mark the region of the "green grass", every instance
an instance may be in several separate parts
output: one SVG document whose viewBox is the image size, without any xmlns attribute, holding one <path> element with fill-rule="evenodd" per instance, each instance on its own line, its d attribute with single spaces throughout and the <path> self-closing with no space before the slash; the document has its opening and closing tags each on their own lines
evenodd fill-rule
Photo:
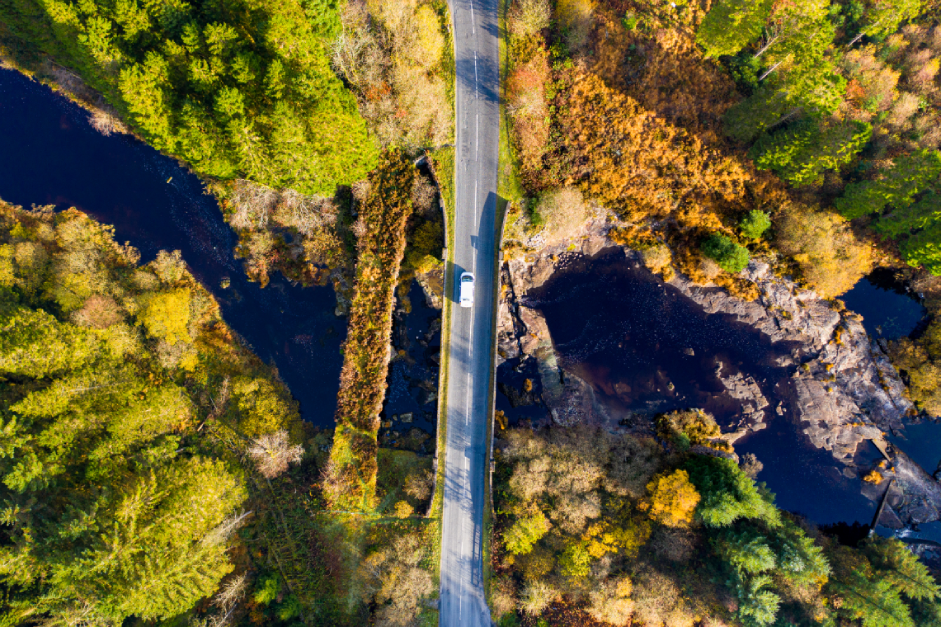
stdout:
<svg viewBox="0 0 941 627">
<path fill-rule="evenodd" d="M 518 163 L 513 153 L 510 142 L 507 116 L 505 112 L 505 107 L 501 102 L 500 109 L 500 126 L 498 176 L 498 196 L 512 202 L 520 202 L 524 196 L 524 192 L 518 170 Z"/>
<path fill-rule="evenodd" d="M 452 142 L 454 134 L 453 130 L 455 115 L 455 67 L 451 20 L 448 4 L 446 0 L 433 0 L 431 4 L 438 14 L 444 28 L 446 41 L 439 68 L 439 75 L 445 80 L 448 100 L 450 104 L 452 128 Z"/>
<path fill-rule="evenodd" d="M 445 207 L 446 221 L 446 230 L 448 235 L 447 248 L 451 250 L 453 242 L 453 228 L 455 209 L 455 190 L 454 171 L 455 149 L 451 147 L 444 147 L 429 153 L 429 155 Z"/>
<path fill-rule="evenodd" d="M 509 67 L 508 49 L 506 44 L 507 32 L 505 15 L 509 5 L 508 0 L 504 0 L 498 15 L 499 49 L 499 74 L 501 82 L 501 95 L 499 111 L 498 196 L 510 202 L 520 202 L 525 195 L 519 175 L 519 165 L 512 148 L 509 135 L 509 124 L 505 109 L 505 80 Z"/>
<path fill-rule="evenodd" d="M 440 584 L 440 569 L 441 521 L 444 488 L 447 427 L 447 398 L 449 366 L 451 293 L 453 289 L 453 252 L 455 215 L 454 180 L 454 147 L 446 147 L 429 154 L 445 207 L 446 245 L 444 291 L 442 302 L 442 319 L 436 449 L 438 456 L 436 472 L 435 487 L 430 514 L 436 528 L 434 534 L 436 545 L 432 548 L 435 561 L 434 576 L 436 584 Z"/>
</svg>

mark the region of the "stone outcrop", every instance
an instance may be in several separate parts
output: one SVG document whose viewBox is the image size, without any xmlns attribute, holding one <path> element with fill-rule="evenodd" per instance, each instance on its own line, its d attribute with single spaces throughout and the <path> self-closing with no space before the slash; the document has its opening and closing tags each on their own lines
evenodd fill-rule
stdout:
<svg viewBox="0 0 941 627">
<path fill-rule="evenodd" d="M 697 285 L 682 275 L 675 275 L 668 282 L 710 313 L 725 314 L 764 333 L 770 340 L 787 349 L 776 365 L 788 368 L 791 377 L 777 383 L 776 396 L 786 398 L 812 445 L 830 451 L 846 468 L 844 474 L 856 475 L 853 457 L 863 441 L 883 440 L 883 433 L 903 428 L 905 416 L 914 413 L 912 404 L 904 395 L 905 387 L 881 346 L 868 337 L 859 317 L 784 277 L 775 276 L 767 264 L 753 260 L 741 275 L 759 288 L 760 296 L 754 301 L 745 301 L 714 285 Z M 599 211 L 574 238 L 546 243 L 538 253 L 528 252 L 504 262 L 502 270 L 503 285 L 498 313 L 498 344 L 500 360 L 528 356 L 537 360 L 543 388 L 543 399 L 554 421 L 563 425 L 603 418 L 604 411 L 595 400 L 591 386 L 558 367 L 547 323 L 540 313 L 521 304 L 521 296 L 540 286 L 576 256 L 590 257 L 617 244 L 607 237 L 614 221 Z M 894 485 L 900 496 L 890 500 L 888 518 L 895 516 L 903 524 L 941 518 L 941 485 L 900 451 L 890 448 Z M 764 427 L 771 407 L 755 381 L 746 375 L 721 370 L 717 373 L 730 396 L 743 402 L 744 411 L 736 432 L 727 435 L 732 440 Z M 640 263 L 640 255 L 627 249 L 624 253 Z M 778 415 L 785 413 L 783 403 L 775 407 Z"/>
<path fill-rule="evenodd" d="M 882 436 L 882 432 L 902 428 L 905 415 L 912 409 L 912 403 L 903 396 L 904 385 L 879 346 L 870 340 L 857 314 L 838 310 L 834 304 L 784 278 L 773 276 L 767 264 L 752 261 L 742 274 L 760 289 L 760 298 L 750 302 L 730 295 L 723 289 L 696 285 L 679 274 L 669 282 L 710 313 L 722 313 L 760 330 L 774 342 L 780 342 L 790 347 L 791 365 L 797 366 L 790 380 L 791 403 L 803 425 L 803 431 L 815 446 L 828 450 L 842 463 L 851 463 L 860 442 Z"/>
<path fill-rule="evenodd" d="M 867 486 L 870 498 L 883 498 L 886 500 L 877 514 L 878 524 L 893 529 L 901 529 L 907 525 L 928 523 L 941 520 L 941 485 L 905 453 L 890 444 L 884 444 L 880 447 L 884 450 L 888 460 L 875 469 L 883 477 L 881 482 Z"/>
<path fill-rule="evenodd" d="M 766 414 L 765 409 L 770 405 L 753 376 L 737 373 L 722 374 L 726 365 L 720 362 L 716 370 L 716 375 L 730 396 L 741 402 L 743 409 L 739 424 L 735 426 L 736 430 L 732 442 L 752 431 L 759 431 L 766 427 Z"/>
</svg>

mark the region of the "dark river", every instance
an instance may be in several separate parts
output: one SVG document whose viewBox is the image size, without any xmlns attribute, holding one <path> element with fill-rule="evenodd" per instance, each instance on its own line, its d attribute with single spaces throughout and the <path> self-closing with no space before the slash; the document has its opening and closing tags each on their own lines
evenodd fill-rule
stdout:
<svg viewBox="0 0 941 627">
<path fill-rule="evenodd" d="M 321 426 L 333 426 L 341 363 L 340 345 L 345 336 L 346 319 L 334 316 L 335 298 L 332 287 L 300 288 L 275 275 L 265 290 L 247 280 L 239 261 L 232 257 L 237 237 L 224 221 L 213 196 L 205 194 L 198 177 L 134 138 L 122 135 L 102 136 L 89 126 L 86 111 L 14 71 L 0 70 L 0 199 L 22 206 L 54 204 L 61 210 L 73 206 L 114 227 L 118 242 L 128 242 L 141 251 L 143 263 L 153 259 L 159 250 L 180 250 L 191 271 L 219 301 L 225 321 L 267 362 L 274 363 L 300 405 L 304 419 Z M 225 277 L 232 283 L 226 290 L 219 286 Z"/>
<path fill-rule="evenodd" d="M 789 353 L 787 345 L 771 343 L 764 334 L 723 314 L 712 314 L 617 251 L 588 260 L 578 260 L 554 275 L 545 286 L 526 295 L 524 302 L 544 313 L 562 366 L 590 383 L 603 407 L 615 420 L 639 412 L 647 415 L 696 406 L 712 413 L 723 428 L 734 428 L 743 404 L 728 394 L 716 374 L 719 362 L 724 376 L 734 371 L 753 377 L 770 403 L 766 416 L 767 427 L 736 442 L 738 454 L 754 453 L 765 466 L 757 478 L 776 494 L 778 506 L 804 515 L 820 524 L 857 521 L 869 524 L 877 506 L 862 495 L 860 479 L 843 476 L 843 467 L 827 451 L 814 448 L 791 417 L 788 383 L 789 369 L 776 366 L 775 357 Z M 883 332 L 891 328 L 895 337 L 908 334 L 921 319 L 920 305 L 906 296 L 890 293 L 903 301 L 881 303 Z M 934 438 L 913 447 L 903 445 L 933 473 L 941 454 L 941 428 L 935 425 L 913 427 L 912 436 Z M 858 452 L 857 461 L 861 464 L 878 458 L 879 452 L 867 442 Z M 536 407 L 506 409 L 511 418 L 539 415 Z M 526 375 L 513 372 L 507 364 L 501 372 L 503 380 L 517 380 Z M 502 394 L 497 407 L 509 407 L 508 399 Z M 882 297 L 868 292 L 861 297 L 872 301 Z M 871 316 L 880 308 L 873 303 Z M 773 411 L 780 405 L 783 414 Z"/>
<path fill-rule="evenodd" d="M 0 198 L 18 205 L 53 204 L 59 208 L 76 207 L 115 227 L 117 239 L 139 248 L 146 263 L 160 250 L 181 250 L 192 272 L 220 302 L 225 320 L 265 360 L 274 364 L 300 404 L 305 420 L 332 427 L 346 320 L 334 316 L 335 298 L 330 287 L 300 288 L 275 275 L 266 289 L 248 281 L 232 253 L 236 240 L 212 196 L 205 194 L 199 180 L 173 160 L 128 136 L 101 136 L 88 125 L 85 111 L 15 72 L 0 69 Z M 772 344 L 761 334 L 722 315 L 711 315 L 645 270 L 618 256 L 606 256 L 560 272 L 538 293 L 528 297 L 546 316 L 563 365 L 591 383 L 611 415 L 702 407 L 728 427 L 742 407 L 728 396 L 716 376 L 716 365 L 753 376 L 772 405 L 787 409 L 788 400 L 780 385 L 789 373 L 773 361 L 788 348 Z M 828 453 L 810 447 L 786 411 L 781 417 L 770 410 L 768 428 L 737 442 L 738 453 L 755 453 L 765 466 L 759 477 L 777 496 L 778 504 L 820 523 L 870 521 L 875 505 L 860 495 L 859 480 L 846 478 Z M 434 320 L 440 313 L 425 306 L 418 287 L 410 291 L 411 314 L 398 313 L 395 344 L 399 357 L 392 366 L 384 415 L 400 433 L 414 426 L 433 432 L 435 398 L 427 382 L 437 380 L 435 358 L 441 338 Z M 920 304 L 877 279 L 861 283 L 843 298 L 849 308 L 864 314 L 868 332 L 894 338 L 910 334 L 925 314 Z M 932 473 L 941 449 L 937 424 L 912 426 L 898 443 Z M 498 381 L 518 387 L 536 372 L 504 364 Z M 512 408 L 506 396 L 498 394 L 497 405 L 513 419 L 540 416 L 537 406 Z M 860 450 L 860 458 L 875 458 L 875 450 Z"/>
<path fill-rule="evenodd" d="M 393 316 L 393 333 L 392 338 L 393 358 L 389 368 L 388 385 L 384 401 L 382 421 L 392 423 L 389 428 L 394 430 L 386 439 L 390 445 L 397 441 L 393 433 L 404 433 L 415 427 L 428 434 L 436 431 L 437 410 L 438 364 L 440 353 L 441 310 L 430 307 L 426 302 L 423 290 L 417 281 L 412 281 L 406 298 L 400 298 Z"/>
<path fill-rule="evenodd" d="M 920 324 L 925 318 L 927 311 L 906 287 L 895 281 L 892 270 L 880 268 L 867 277 L 861 280 L 848 292 L 841 297 L 847 308 L 863 316 L 863 324 L 870 336 L 896 340 L 906 336 L 920 328 Z"/>
</svg>

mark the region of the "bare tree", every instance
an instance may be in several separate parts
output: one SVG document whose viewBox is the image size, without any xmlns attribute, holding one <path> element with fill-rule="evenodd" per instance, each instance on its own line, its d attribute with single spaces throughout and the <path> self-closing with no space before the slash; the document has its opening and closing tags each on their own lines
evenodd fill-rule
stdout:
<svg viewBox="0 0 941 627">
<path fill-rule="evenodd" d="M 286 471 L 289 465 L 300 461 L 304 452 L 302 445 L 290 445 L 288 434 L 284 429 L 271 434 L 267 434 L 255 439 L 253 444 L 247 451 L 248 455 L 255 461 L 258 470 L 266 479 L 271 479 Z"/>
<path fill-rule="evenodd" d="M 212 601 L 213 605 L 221 610 L 222 614 L 211 617 L 209 623 L 209 627 L 221 627 L 228 624 L 230 618 L 238 607 L 238 605 L 245 595 L 248 587 L 248 578 L 247 573 L 241 573 L 230 578 L 222 584 Z"/>
<path fill-rule="evenodd" d="M 233 185 L 233 194 L 229 199 L 229 206 L 233 211 L 230 223 L 235 229 L 262 229 L 266 227 L 269 215 L 276 205 L 279 199 L 279 194 L 273 189 L 244 180 L 239 179 Z"/>
<path fill-rule="evenodd" d="M 306 236 L 310 236 L 325 227 L 335 225 L 337 218 L 337 208 L 331 199 L 314 196 L 308 196 L 289 189 L 282 193 L 273 216 L 275 220 L 285 226 L 294 228 L 300 233 Z"/>
<path fill-rule="evenodd" d="M 249 511 L 233 515 L 225 519 L 217 526 L 208 533 L 202 541 L 204 544 L 221 544 L 227 542 L 232 536 L 254 512 Z"/>
</svg>

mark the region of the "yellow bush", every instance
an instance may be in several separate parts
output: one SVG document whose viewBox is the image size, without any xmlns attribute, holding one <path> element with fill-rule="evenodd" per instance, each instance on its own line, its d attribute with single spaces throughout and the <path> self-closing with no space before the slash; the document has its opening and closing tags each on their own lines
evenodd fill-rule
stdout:
<svg viewBox="0 0 941 627">
<path fill-rule="evenodd" d="M 646 511 L 651 518 L 667 526 L 674 527 L 681 527 L 686 526 L 692 521 L 694 512 L 700 500 L 700 496 L 695 487 L 690 481 L 688 473 L 683 470 L 677 470 L 672 473 L 655 477 L 647 486 L 648 496 L 640 502 L 639 506 L 642 511 Z"/>
<path fill-rule="evenodd" d="M 394 515 L 398 518 L 402 519 L 407 518 L 413 515 L 414 511 L 414 507 L 406 501 L 398 501 L 394 507 Z"/>
<path fill-rule="evenodd" d="M 12 288 L 14 285 L 14 267 L 13 260 L 14 250 L 12 245 L 5 244 L 0 247 L 0 285 Z"/>
<path fill-rule="evenodd" d="M 173 345 L 180 341 L 188 343 L 192 341 L 188 329 L 190 318 L 190 311 L 191 291 L 187 288 L 181 288 L 170 291 L 146 295 L 143 300 L 141 310 L 138 316 L 139 321 L 143 324 L 149 335 L 157 339 L 162 339 Z"/>
<path fill-rule="evenodd" d="M 884 479 L 883 475 L 877 470 L 873 469 L 873 470 L 863 477 L 863 480 L 870 483 L 877 484 L 881 483 Z"/>
<path fill-rule="evenodd" d="M 845 219 L 835 213 L 813 209 L 804 206 L 792 205 L 778 222 L 776 243 L 781 252 L 792 257 L 798 264 L 803 278 L 817 293 L 826 298 L 833 298 L 847 291 L 872 269 L 873 263 L 872 249 L 868 244 L 857 240 Z"/>
<path fill-rule="evenodd" d="M 413 18 L 417 30 L 418 48 L 419 53 L 416 60 L 426 68 L 434 68 L 439 64 L 445 45 L 445 40 L 440 28 L 439 18 L 430 5 L 423 5 L 418 8 Z"/>
</svg>

